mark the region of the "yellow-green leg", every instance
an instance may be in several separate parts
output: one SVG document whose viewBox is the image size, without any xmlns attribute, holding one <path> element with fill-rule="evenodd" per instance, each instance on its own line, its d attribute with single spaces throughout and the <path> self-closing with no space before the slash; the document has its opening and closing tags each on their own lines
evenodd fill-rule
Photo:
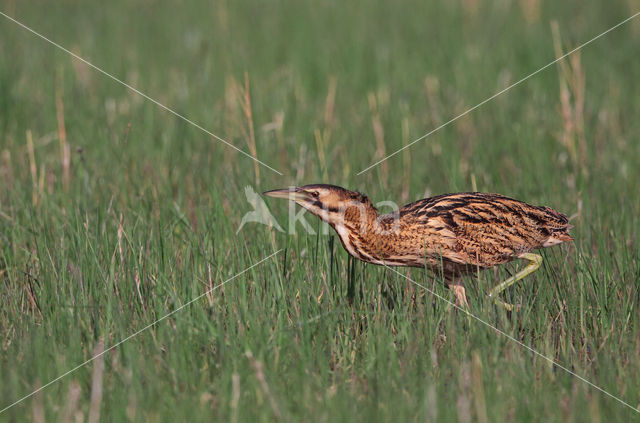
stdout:
<svg viewBox="0 0 640 423">
<path fill-rule="evenodd" d="M 502 301 L 497 298 L 499 294 L 519 280 L 527 276 L 537 270 L 542 262 L 542 258 L 540 255 L 531 253 L 526 253 L 517 257 L 519 258 L 529 260 L 529 264 L 523 269 L 508 279 L 498 284 L 490 291 L 489 296 L 491 298 L 497 303 L 502 305 L 509 311 L 513 310 L 513 305 Z"/>
</svg>

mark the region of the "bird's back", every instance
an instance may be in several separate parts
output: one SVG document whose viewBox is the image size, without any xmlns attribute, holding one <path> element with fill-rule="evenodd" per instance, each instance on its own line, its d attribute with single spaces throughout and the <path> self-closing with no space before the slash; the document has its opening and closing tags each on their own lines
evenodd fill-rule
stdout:
<svg viewBox="0 0 640 423">
<path fill-rule="evenodd" d="M 535 206 L 497 194 L 481 193 L 457 193 L 437 196 L 417 201 L 403 207 L 399 212 L 400 233 L 412 233 L 411 238 L 405 240 L 403 252 L 397 251 L 396 255 L 407 254 L 424 258 L 407 265 L 429 265 L 430 256 L 436 261 L 443 261 L 446 269 L 448 265 L 454 271 L 461 271 L 466 267 L 486 268 L 507 262 L 524 253 L 540 248 L 554 245 L 573 240 L 568 231 L 570 227 L 566 216 L 548 207 Z"/>
</svg>

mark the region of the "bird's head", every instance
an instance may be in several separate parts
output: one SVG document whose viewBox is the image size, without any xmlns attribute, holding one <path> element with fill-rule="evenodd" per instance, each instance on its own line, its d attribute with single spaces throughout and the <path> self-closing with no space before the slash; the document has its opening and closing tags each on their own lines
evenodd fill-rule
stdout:
<svg viewBox="0 0 640 423">
<path fill-rule="evenodd" d="M 298 187 L 292 187 L 288 189 L 281 189 L 264 192 L 263 194 L 271 197 L 287 199 L 296 203 L 328 223 L 334 225 L 340 225 L 347 221 L 356 220 L 361 221 L 367 217 L 370 213 L 374 209 L 369 199 L 364 195 L 358 192 L 350 191 L 337 186 L 321 184 L 314 184 Z"/>
</svg>

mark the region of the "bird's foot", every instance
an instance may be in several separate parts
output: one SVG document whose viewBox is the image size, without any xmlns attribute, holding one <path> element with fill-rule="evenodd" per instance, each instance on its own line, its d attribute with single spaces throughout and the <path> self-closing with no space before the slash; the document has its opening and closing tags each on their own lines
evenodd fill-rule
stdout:
<svg viewBox="0 0 640 423">
<path fill-rule="evenodd" d="M 519 313 L 521 306 L 520 304 L 510 304 L 496 298 L 493 298 L 494 302 L 499 305 L 503 306 L 506 310 L 506 311 L 510 312 L 514 311 Z"/>
</svg>

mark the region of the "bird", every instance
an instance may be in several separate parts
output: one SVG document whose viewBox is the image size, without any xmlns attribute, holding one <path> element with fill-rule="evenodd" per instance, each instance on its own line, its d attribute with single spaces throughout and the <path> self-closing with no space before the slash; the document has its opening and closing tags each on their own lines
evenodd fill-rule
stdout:
<svg viewBox="0 0 640 423">
<path fill-rule="evenodd" d="M 263 195 L 293 201 L 330 225 L 336 232 L 345 250 L 352 256 L 364 262 L 378 265 L 423 268 L 435 273 L 439 272 L 454 295 L 456 306 L 469 308 L 462 277 L 519 259 L 525 260 L 528 264 L 513 276 L 499 283 L 489 291 L 489 297 L 511 312 L 515 306 L 499 299 L 499 294 L 540 267 L 543 257 L 531 251 L 573 241 L 567 216 L 548 207 L 531 205 L 496 193 L 466 192 L 445 194 L 419 200 L 406 205 L 391 213 L 381 214 L 366 195 L 337 186 L 324 184 L 313 184 L 267 191 Z"/>
</svg>

